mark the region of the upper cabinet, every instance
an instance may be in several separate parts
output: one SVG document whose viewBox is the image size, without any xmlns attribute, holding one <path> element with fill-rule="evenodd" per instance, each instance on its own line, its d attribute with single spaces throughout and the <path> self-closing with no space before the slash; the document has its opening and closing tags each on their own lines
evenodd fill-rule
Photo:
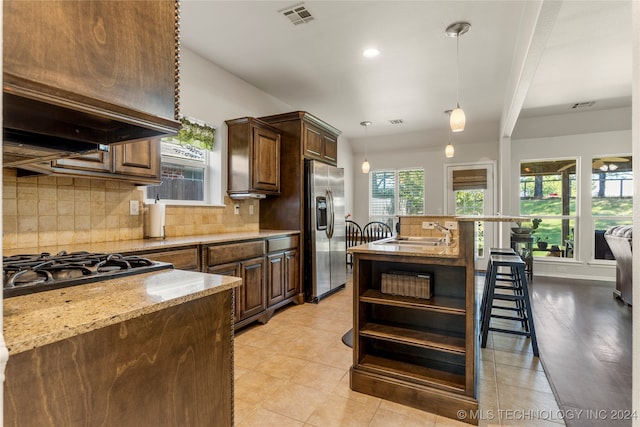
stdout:
<svg viewBox="0 0 640 427">
<path fill-rule="evenodd" d="M 280 193 L 280 167 L 281 131 L 255 118 L 246 117 L 226 121 L 228 128 L 228 192 L 231 197 L 240 197 L 259 194 L 264 195 L 276 195 Z"/>
<path fill-rule="evenodd" d="M 287 146 L 283 149 L 294 156 L 300 156 L 303 158 L 317 160 L 335 166 L 337 165 L 337 141 L 338 137 L 341 132 L 332 126 L 318 118 L 304 111 L 293 112 L 264 117 L 260 117 L 261 120 L 274 126 L 286 133 L 287 131 L 291 132 L 291 138 L 287 138 Z M 301 153 L 295 153 L 300 149 Z"/>
<path fill-rule="evenodd" d="M 46 146 L 50 150 L 82 151 L 93 145 L 142 140 L 174 133 L 179 129 L 179 72 L 178 2 L 162 0 L 148 1 L 99 1 L 65 0 L 34 1 L 4 0 L 3 5 L 3 28 L 5 33 L 3 48 L 3 107 L 5 140 L 17 143 Z"/>
<path fill-rule="evenodd" d="M 304 157 L 321 161 L 335 166 L 337 163 L 337 135 L 312 123 L 303 123 L 304 134 L 303 138 L 304 142 Z"/>
<path fill-rule="evenodd" d="M 110 146 L 108 152 L 100 152 L 56 160 L 39 169 L 32 167 L 33 171 L 62 176 L 73 176 L 96 177 L 106 179 L 126 180 L 138 184 L 148 184 L 159 183 L 161 179 L 160 173 L 161 161 L 158 138 Z"/>
</svg>

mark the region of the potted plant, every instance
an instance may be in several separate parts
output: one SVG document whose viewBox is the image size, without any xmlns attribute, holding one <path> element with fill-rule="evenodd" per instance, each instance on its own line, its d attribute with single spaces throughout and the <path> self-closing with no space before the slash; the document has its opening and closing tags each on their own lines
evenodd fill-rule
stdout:
<svg viewBox="0 0 640 427">
<path fill-rule="evenodd" d="M 536 238 L 536 241 L 538 249 L 545 250 L 547 249 L 548 245 L 548 237 L 544 236 L 546 237 L 540 237 Z"/>
</svg>

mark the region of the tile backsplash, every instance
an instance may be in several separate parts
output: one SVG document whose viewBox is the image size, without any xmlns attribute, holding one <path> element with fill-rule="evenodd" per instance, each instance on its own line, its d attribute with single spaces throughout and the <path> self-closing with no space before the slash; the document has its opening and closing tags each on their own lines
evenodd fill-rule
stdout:
<svg viewBox="0 0 640 427">
<path fill-rule="evenodd" d="M 446 221 L 455 221 L 455 217 L 453 216 L 432 215 L 432 216 L 427 215 L 425 216 L 403 216 L 400 220 L 400 235 L 403 236 L 432 237 L 441 237 L 443 234 L 436 229 L 422 229 L 422 222 L 437 222 L 444 227 Z M 457 227 L 455 229 L 451 230 L 453 239 L 457 239 L 459 233 Z"/>
<path fill-rule="evenodd" d="M 44 176 L 30 177 L 17 177 L 15 170 L 3 169 L 3 248 L 8 249 L 28 248 L 38 246 L 59 245 L 141 239 L 145 237 L 145 220 L 148 209 L 142 204 L 143 194 L 136 186 L 126 182 L 95 179 Z M 235 201 L 225 198 L 226 207 L 194 206 L 166 206 L 165 229 L 168 237 L 175 237 L 245 231 L 257 231 L 259 227 L 259 204 L 257 200 Z M 130 200 L 137 200 L 140 204 L 140 215 L 129 215 Z M 240 205 L 240 215 L 233 214 L 235 204 Z M 253 205 L 254 215 L 249 215 L 249 205 Z"/>
</svg>

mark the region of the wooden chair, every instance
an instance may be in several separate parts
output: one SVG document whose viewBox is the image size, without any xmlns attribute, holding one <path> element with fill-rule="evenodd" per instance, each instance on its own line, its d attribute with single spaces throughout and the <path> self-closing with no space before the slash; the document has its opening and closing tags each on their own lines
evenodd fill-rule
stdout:
<svg viewBox="0 0 640 427">
<path fill-rule="evenodd" d="M 346 220 L 346 245 L 347 249 L 350 247 L 360 245 L 363 241 L 363 232 L 361 227 L 355 222 L 350 220 Z M 353 265 L 353 258 L 352 254 L 348 253 L 346 255 L 347 265 Z"/>
<path fill-rule="evenodd" d="M 363 229 L 363 242 L 367 243 L 370 242 L 393 236 L 392 230 L 390 226 L 384 223 L 377 221 L 372 221 L 365 225 Z"/>
</svg>

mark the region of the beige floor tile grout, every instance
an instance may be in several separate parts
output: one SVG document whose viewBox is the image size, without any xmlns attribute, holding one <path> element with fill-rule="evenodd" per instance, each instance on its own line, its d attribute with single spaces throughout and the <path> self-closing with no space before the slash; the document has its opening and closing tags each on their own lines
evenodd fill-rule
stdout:
<svg viewBox="0 0 640 427">
<path fill-rule="evenodd" d="M 345 289 L 315 304 L 292 305 L 280 310 L 264 325 L 253 325 L 237 333 L 236 356 L 240 373 L 235 380 L 238 399 L 236 422 L 239 427 L 250 426 L 251 421 L 263 426 L 308 426 L 325 427 L 349 425 L 368 427 L 421 426 L 436 427 L 469 425 L 371 396 L 351 391 L 348 382 L 352 354 L 343 354 L 341 337 L 351 327 L 353 316 L 352 292 L 350 279 Z M 517 387 L 528 391 L 527 395 L 549 399 L 549 394 L 536 388 L 544 388 L 544 383 L 539 375 L 545 375 L 532 358 L 530 347 L 525 347 L 521 341 L 499 338 L 496 345 L 494 333 L 490 333 L 486 349 L 481 349 L 478 341 L 478 351 L 484 351 L 478 368 L 478 379 L 492 388 L 486 392 L 495 393 L 495 402 L 485 401 L 479 396 L 481 414 L 495 404 L 501 409 L 510 402 L 509 397 Z M 515 423 L 501 418 L 499 413 L 480 421 L 481 426 L 536 426 L 551 425 L 543 420 Z M 511 365 L 497 361 L 496 350 L 504 361 L 511 353 L 516 359 Z M 291 373 L 277 364 L 289 361 L 296 366 Z M 290 397 L 291 388 L 305 395 L 304 399 Z M 507 382 L 501 382 L 500 371 L 511 374 Z M 264 383 L 270 378 L 274 381 L 275 390 Z M 289 400 L 293 400 L 293 405 L 300 404 L 307 407 L 291 407 Z M 528 402 L 519 402 L 526 409 Z M 483 365 L 489 369 L 480 369 Z"/>
</svg>

